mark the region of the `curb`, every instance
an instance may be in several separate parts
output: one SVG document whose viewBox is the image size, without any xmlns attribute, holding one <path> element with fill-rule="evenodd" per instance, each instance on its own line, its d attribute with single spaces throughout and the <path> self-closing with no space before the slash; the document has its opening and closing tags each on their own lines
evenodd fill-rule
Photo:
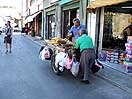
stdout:
<svg viewBox="0 0 132 99">
<path fill-rule="evenodd" d="M 122 90 L 123 90 L 128 93 L 131 94 L 132 94 L 132 89 L 129 88 L 121 85 L 115 82 L 108 78 L 101 75 L 95 74 L 94 76 L 98 77 L 102 79 L 115 86 L 121 89 Z"/>
<path fill-rule="evenodd" d="M 43 45 L 36 41 L 32 39 L 33 38 L 28 36 L 28 35 L 23 34 L 23 36 L 27 38 L 36 44 L 40 46 L 46 45 L 45 44 L 45 43 Z M 44 40 L 42 41 L 46 42 Z M 38 39 L 38 41 L 39 41 L 39 40 Z"/>
<path fill-rule="evenodd" d="M 120 70 L 116 69 L 112 67 L 108 64 L 107 65 L 104 63 L 100 61 L 102 65 L 103 64 L 105 66 L 106 66 L 116 71 L 126 75 L 132 77 L 132 75 L 130 75 L 127 73 Z"/>
</svg>

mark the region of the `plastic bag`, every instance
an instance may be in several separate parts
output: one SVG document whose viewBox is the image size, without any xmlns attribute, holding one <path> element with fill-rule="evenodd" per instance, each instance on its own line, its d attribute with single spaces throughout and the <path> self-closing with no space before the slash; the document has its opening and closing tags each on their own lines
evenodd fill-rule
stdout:
<svg viewBox="0 0 132 99">
<path fill-rule="evenodd" d="M 45 59 L 44 55 L 43 52 L 44 54 L 43 50 L 42 50 L 39 55 L 39 60 L 40 58 L 43 62 Z"/>
<path fill-rule="evenodd" d="M 42 51 L 40 52 L 39 57 L 40 59 L 44 61 L 44 60 L 49 59 L 51 58 L 51 54 L 49 50 L 51 49 L 47 47 L 44 47 Z"/>
<path fill-rule="evenodd" d="M 104 66 L 97 60 L 95 60 L 95 62 L 91 68 L 91 70 L 93 73 L 97 73 L 100 69 L 104 69 Z"/>
<path fill-rule="evenodd" d="M 71 68 L 71 72 L 74 77 L 78 77 L 77 76 L 79 72 L 79 69 L 80 63 L 75 60 L 75 62 L 74 60 Z"/>
<path fill-rule="evenodd" d="M 64 65 L 67 70 L 70 70 L 72 66 L 73 62 L 73 58 L 70 58 L 69 55 L 66 59 L 66 61 L 65 65 Z"/>
<path fill-rule="evenodd" d="M 57 55 L 55 57 L 55 65 L 57 69 L 59 65 L 60 68 L 58 69 L 61 71 L 63 71 L 65 63 L 66 63 L 67 54 L 63 52 L 59 52 L 61 53 L 57 53 Z"/>
</svg>

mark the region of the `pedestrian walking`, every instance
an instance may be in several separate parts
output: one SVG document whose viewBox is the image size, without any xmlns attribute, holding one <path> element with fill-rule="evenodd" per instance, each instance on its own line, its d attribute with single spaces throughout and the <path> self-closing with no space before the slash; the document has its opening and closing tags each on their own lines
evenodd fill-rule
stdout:
<svg viewBox="0 0 132 99">
<path fill-rule="evenodd" d="M 5 43 L 6 51 L 5 53 L 7 54 L 8 52 L 11 53 L 12 44 L 12 40 L 13 28 L 11 26 L 11 22 L 9 21 L 7 21 L 5 32 L 4 43 Z M 9 49 L 8 50 L 8 48 L 9 48 Z"/>
<path fill-rule="evenodd" d="M 75 47 L 76 48 L 78 49 L 79 47 L 81 54 L 80 61 L 81 71 L 82 69 L 82 74 L 81 74 L 83 79 L 80 81 L 87 84 L 89 84 L 88 76 L 89 72 L 89 71 L 95 62 L 95 57 L 96 59 L 95 54 L 95 52 L 92 39 L 91 37 L 87 35 L 87 33 L 85 29 L 81 29 L 79 32 L 80 37 L 78 38 L 76 42 Z"/>
</svg>

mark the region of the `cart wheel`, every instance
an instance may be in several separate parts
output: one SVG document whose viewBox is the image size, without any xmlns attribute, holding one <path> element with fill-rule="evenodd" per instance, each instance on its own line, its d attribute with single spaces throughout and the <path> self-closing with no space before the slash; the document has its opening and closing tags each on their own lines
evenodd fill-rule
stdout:
<svg viewBox="0 0 132 99">
<path fill-rule="evenodd" d="M 59 75 L 60 73 L 59 69 L 55 66 L 55 55 L 54 53 L 51 57 L 51 66 L 53 70 L 56 75 Z"/>
</svg>

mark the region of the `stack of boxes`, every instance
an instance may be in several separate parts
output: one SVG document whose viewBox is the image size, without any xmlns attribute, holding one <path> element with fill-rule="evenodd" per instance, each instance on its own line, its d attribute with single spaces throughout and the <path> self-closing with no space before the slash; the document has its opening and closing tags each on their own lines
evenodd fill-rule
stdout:
<svg viewBox="0 0 132 99">
<path fill-rule="evenodd" d="M 128 42 L 125 44 L 126 48 L 126 57 L 124 62 L 125 68 L 128 73 L 132 73 L 132 38 L 130 37 L 128 37 Z"/>
<path fill-rule="evenodd" d="M 120 59 L 119 54 L 118 52 L 112 52 L 108 51 L 107 54 L 107 59 L 106 57 L 107 62 L 118 64 L 119 64 L 119 57 Z"/>
<path fill-rule="evenodd" d="M 111 58 L 110 62 L 112 63 L 119 64 L 119 53 L 115 52 L 112 52 L 111 54 Z"/>
</svg>

